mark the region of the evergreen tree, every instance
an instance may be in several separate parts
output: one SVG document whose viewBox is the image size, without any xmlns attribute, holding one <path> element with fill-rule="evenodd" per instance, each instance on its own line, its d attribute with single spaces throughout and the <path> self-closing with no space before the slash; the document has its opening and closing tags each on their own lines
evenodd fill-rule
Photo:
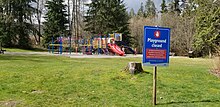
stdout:
<svg viewBox="0 0 220 107">
<path fill-rule="evenodd" d="M 92 1 L 92 3 L 88 4 L 85 5 L 89 7 L 89 9 L 88 9 L 86 14 L 87 14 L 84 19 L 84 21 L 86 24 L 85 23 L 86 28 L 83 30 L 88 31 L 92 33 L 96 33 L 97 26 L 95 26 L 96 24 L 96 20 L 97 22 L 96 18 L 97 14 L 96 16 L 97 12 L 96 14 L 97 11 L 95 10 L 98 10 L 98 2 Z"/>
<path fill-rule="evenodd" d="M 33 3 L 36 1 L 34 0 L 1 0 L 0 2 L 1 8 L 0 7 L 1 23 L 0 21 L 1 25 L 0 27 L 2 36 L 1 35 L 2 41 L 4 46 L 9 47 L 14 46 L 12 45 L 17 45 L 21 48 L 30 48 L 30 44 L 29 35 L 30 32 L 33 28 L 33 24 L 32 26 L 29 22 L 31 19 L 31 17 L 36 9 L 32 7 L 31 3 Z"/>
<path fill-rule="evenodd" d="M 49 43 L 52 39 L 52 37 L 58 37 L 62 35 L 63 36 L 68 32 L 66 31 L 68 22 L 67 17 L 66 5 L 62 4 L 64 3 L 64 0 L 51 0 L 53 1 L 48 1 L 46 2 L 46 6 L 48 10 L 48 11 L 45 18 L 46 20 L 47 21 L 43 24 L 45 25 L 44 32 L 45 32 L 44 35 L 44 43 Z"/>
<path fill-rule="evenodd" d="M 186 16 L 195 17 L 196 11 L 197 6 L 196 5 L 194 1 L 192 0 L 182 0 L 182 5 L 181 6 L 183 10 L 182 12 L 182 16 Z"/>
<path fill-rule="evenodd" d="M 141 6 L 139 10 L 138 11 L 137 16 L 144 17 L 145 16 L 143 3 L 141 3 Z"/>
<path fill-rule="evenodd" d="M 177 0 L 174 0 L 174 11 L 178 13 L 178 14 L 181 13 L 179 2 L 181 1 Z"/>
<path fill-rule="evenodd" d="M 3 29 L 4 25 L 3 27 L 4 22 L 3 15 L 3 10 L 2 6 L 3 8 L 1 1 L 0 2 L 0 43 L 2 43 L 3 39 L 3 31 L 4 33 Z"/>
<path fill-rule="evenodd" d="M 214 4 L 213 0 L 207 0 L 205 1 L 201 0 L 197 0 L 196 4 L 197 3 L 199 5 L 197 9 L 196 18 L 196 30 L 194 46 L 195 50 L 203 55 L 207 55 L 211 56 L 218 51 L 219 51 L 220 43 L 220 22 L 220 6 L 219 8 L 220 2 L 218 1 L 217 0 Z"/>
<path fill-rule="evenodd" d="M 164 0 L 162 0 L 162 4 L 160 5 L 161 7 L 161 13 L 165 13 L 169 10 L 167 10 L 166 1 Z"/>
<path fill-rule="evenodd" d="M 155 17 L 156 15 L 156 8 L 154 2 L 152 0 L 148 0 L 145 5 L 145 13 L 146 17 Z"/>
<path fill-rule="evenodd" d="M 3 15 L 3 13 L 0 13 L 0 44 L 1 42 L 3 46 L 6 47 L 10 47 L 14 46 L 13 41 L 16 37 L 15 33 L 16 31 L 17 30 L 13 28 L 15 28 L 14 26 L 16 25 L 13 20 L 15 20 L 9 17 L 7 19 L 7 15 Z"/>
<path fill-rule="evenodd" d="M 85 30 L 90 32 L 94 34 L 112 33 L 116 32 L 125 34 L 125 35 L 129 34 L 128 22 L 129 18 L 129 17 L 124 4 L 122 0 L 96 0 L 89 4 L 88 3 L 89 8 L 85 17 L 84 23 L 85 22 L 86 22 L 86 26 Z M 130 37 L 128 37 L 124 39 L 128 39 Z M 129 40 L 124 40 L 127 41 Z"/>
<path fill-rule="evenodd" d="M 181 1 L 177 0 L 175 0 L 170 3 L 169 4 L 169 9 L 167 9 L 171 12 L 176 12 L 178 14 L 182 13 L 181 12 L 179 2 Z"/>
<path fill-rule="evenodd" d="M 135 16 L 135 13 L 133 8 L 131 8 L 129 15 L 131 18 Z"/>
<path fill-rule="evenodd" d="M 179 13 L 181 12 L 180 9 L 179 2 L 181 1 L 177 0 L 174 0 L 174 11 L 175 11 Z"/>
<path fill-rule="evenodd" d="M 128 32 L 126 26 L 128 23 L 129 18 L 127 13 L 126 10 L 125 6 L 121 0 L 98 0 L 94 1 L 90 4 L 88 4 L 89 8 L 89 9 L 87 12 L 87 16 L 85 16 L 85 18 L 84 22 L 86 22 L 86 26 L 87 26 L 85 30 L 89 31 L 92 33 L 98 34 L 99 33 L 110 32 L 108 33 L 115 32 L 122 32 L 120 33 Z"/>
<path fill-rule="evenodd" d="M 110 22 L 109 21 L 111 17 L 110 15 L 109 17 L 109 15 L 111 11 L 111 9 L 109 7 L 111 4 L 112 3 L 108 3 L 108 7 L 107 5 L 106 1 L 102 0 L 95 0 L 90 4 L 88 4 L 89 10 L 87 12 L 87 16 L 85 16 L 85 18 L 84 22 L 86 22 L 86 23 L 85 27 L 86 26 L 85 30 L 91 32 L 89 33 L 97 34 L 102 33 L 110 31 L 110 29 L 111 28 L 107 28 L 108 23 L 112 23 Z M 108 31 L 106 30 L 108 29 Z"/>
</svg>

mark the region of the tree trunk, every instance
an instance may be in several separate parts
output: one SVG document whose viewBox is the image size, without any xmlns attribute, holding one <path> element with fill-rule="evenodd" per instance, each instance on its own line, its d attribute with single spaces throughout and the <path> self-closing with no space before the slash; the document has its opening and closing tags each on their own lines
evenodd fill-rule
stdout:
<svg viewBox="0 0 220 107">
<path fill-rule="evenodd" d="M 68 6 L 67 4 L 68 8 L 68 23 L 69 21 L 68 25 L 69 29 L 68 28 L 69 31 L 68 32 L 70 35 L 70 28 L 71 30 L 70 26 L 71 27 L 70 14 L 70 0 L 68 0 Z"/>
<path fill-rule="evenodd" d="M 41 20 L 43 8 L 42 4 L 43 5 L 44 5 L 44 1 L 42 0 L 37 0 L 37 18 L 38 26 L 37 30 L 38 28 L 37 33 L 38 37 L 38 41 L 37 41 L 40 46 L 41 36 L 42 38 L 41 31 Z"/>
<path fill-rule="evenodd" d="M 211 60 L 212 57 L 211 48 L 209 48 L 209 57 Z"/>
<path fill-rule="evenodd" d="M 143 67 L 142 69 L 142 64 L 141 63 L 133 62 L 129 62 L 128 64 L 123 71 L 128 72 L 131 74 L 135 74 L 139 73 L 144 72 Z"/>
</svg>

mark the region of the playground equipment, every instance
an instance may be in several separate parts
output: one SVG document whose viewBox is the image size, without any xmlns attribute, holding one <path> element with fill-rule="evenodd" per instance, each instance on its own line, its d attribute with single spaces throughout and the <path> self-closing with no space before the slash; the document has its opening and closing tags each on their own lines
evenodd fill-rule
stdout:
<svg viewBox="0 0 220 107">
<path fill-rule="evenodd" d="M 128 51 L 133 54 L 136 54 L 136 49 L 133 50 L 132 48 L 126 45 L 127 44 L 122 41 L 116 41 L 115 43 L 119 46 L 124 47 L 125 50 Z"/>
<path fill-rule="evenodd" d="M 113 51 L 112 52 L 116 53 L 121 56 L 124 56 L 125 55 L 124 51 L 121 50 L 120 47 L 115 44 L 109 44 L 107 45 L 111 48 L 109 49 Z"/>
<path fill-rule="evenodd" d="M 56 41 L 54 37 L 52 37 L 52 41 L 48 46 L 48 51 L 53 53 L 54 54 L 56 50 L 58 53 L 58 54 L 62 54 L 63 53 L 63 49 L 66 49 L 67 52 L 67 48 L 69 48 L 69 52 L 71 52 L 70 48 L 71 48 L 70 42 L 67 41 L 71 41 L 71 40 L 70 36 L 68 39 L 61 37 L 57 37 Z M 64 41 L 64 45 L 63 43 Z"/>
<path fill-rule="evenodd" d="M 134 55 L 136 53 L 133 49 L 127 46 L 122 40 L 122 34 L 120 33 L 113 33 L 115 34 L 101 35 L 93 36 L 90 38 L 79 38 L 77 39 L 69 37 L 58 37 L 56 38 L 52 37 L 52 41 L 48 46 L 48 50 L 53 53 L 58 52 L 58 54 L 61 54 L 66 51 L 67 52 L 70 54 L 71 54 L 71 52 L 75 50 L 76 53 L 80 53 L 89 55 L 96 54 L 104 54 L 109 55 L 110 53 L 115 54 L 117 54 L 121 56 L 124 56 L 125 54 L 124 50 L 126 49 L 131 51 Z"/>
</svg>

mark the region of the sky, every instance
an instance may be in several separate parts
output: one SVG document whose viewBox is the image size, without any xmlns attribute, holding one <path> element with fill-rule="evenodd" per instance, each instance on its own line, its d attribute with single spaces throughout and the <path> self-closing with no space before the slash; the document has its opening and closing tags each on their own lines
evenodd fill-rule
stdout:
<svg viewBox="0 0 220 107">
<path fill-rule="evenodd" d="M 145 4 L 147 0 L 124 0 L 124 2 L 128 11 L 132 10 L 130 9 L 133 8 L 135 12 L 137 12 L 141 5 L 142 2 L 145 6 Z M 160 5 L 162 0 L 151 0 L 154 1 L 155 5 L 158 11 L 159 9 L 160 11 Z M 91 2 L 91 0 L 85 0 L 83 1 L 90 2 Z"/>
<path fill-rule="evenodd" d="M 124 0 L 125 6 L 126 4 L 127 11 L 130 11 L 132 7 L 134 10 L 136 14 L 141 5 L 142 2 L 144 6 L 145 5 L 147 0 Z M 151 0 L 154 1 L 155 5 L 157 9 L 157 11 L 160 11 L 160 7 L 161 3 L 162 0 Z M 92 1 L 90 0 L 83 0 L 83 1 L 88 3 Z M 64 1 L 67 3 L 67 0 Z M 41 20 L 44 21 L 44 19 Z"/>
<path fill-rule="evenodd" d="M 141 3 L 142 1 L 144 6 L 147 0 L 124 0 L 125 3 L 128 10 L 129 12 L 132 7 L 136 13 L 137 12 L 141 5 Z M 160 11 L 160 5 L 162 0 L 153 0 L 158 11 L 159 9 Z"/>
</svg>

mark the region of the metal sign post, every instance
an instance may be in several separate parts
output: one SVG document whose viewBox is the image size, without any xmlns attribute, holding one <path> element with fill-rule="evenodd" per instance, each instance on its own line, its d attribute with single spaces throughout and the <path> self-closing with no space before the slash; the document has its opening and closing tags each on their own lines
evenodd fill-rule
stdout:
<svg viewBox="0 0 220 107">
<path fill-rule="evenodd" d="M 154 66 L 153 77 L 153 105 L 156 105 L 156 91 L 157 73 L 157 66 L 168 66 L 169 64 L 169 58 L 170 40 L 170 28 L 159 27 L 145 26 L 144 27 L 144 40 L 143 57 L 143 65 L 146 66 Z"/>
<path fill-rule="evenodd" d="M 156 105 L 156 97 L 157 99 L 156 94 L 156 90 L 157 76 L 157 66 L 154 66 L 153 80 L 153 105 Z"/>
</svg>

